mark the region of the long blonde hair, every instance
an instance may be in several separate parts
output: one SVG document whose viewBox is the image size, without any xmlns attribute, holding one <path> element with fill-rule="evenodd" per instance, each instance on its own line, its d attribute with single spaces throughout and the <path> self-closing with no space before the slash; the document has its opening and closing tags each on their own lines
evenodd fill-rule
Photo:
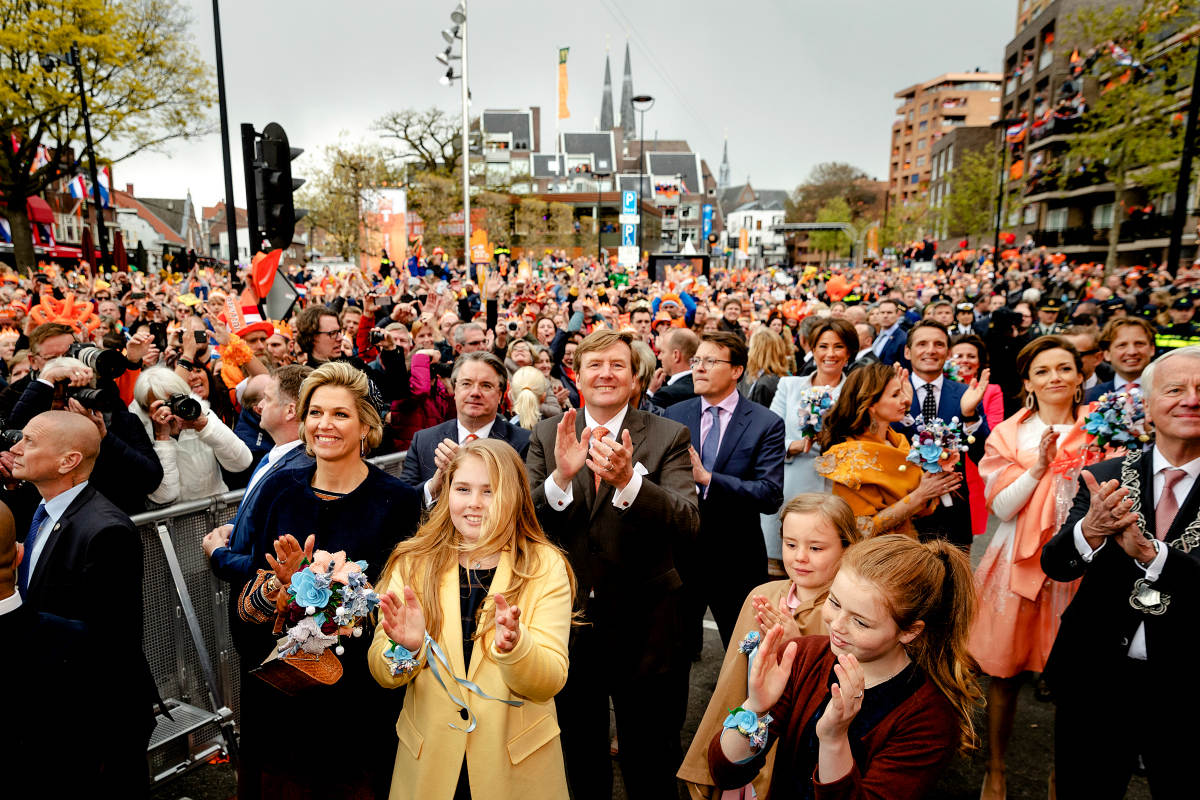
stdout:
<svg viewBox="0 0 1200 800">
<path fill-rule="evenodd" d="M 509 391 L 513 409 L 517 416 L 520 427 L 531 430 L 541 418 L 540 406 L 547 396 L 548 381 L 544 374 L 535 366 L 526 366 L 517 369 L 509 383 Z"/>
<path fill-rule="evenodd" d="M 967 648 L 969 632 L 978 605 L 973 576 L 967 556 L 955 546 L 940 539 L 922 543 L 901 534 L 890 534 L 866 539 L 850 547 L 843 557 L 842 565 L 879 589 L 900 631 L 908 631 L 920 620 L 925 628 L 904 649 L 948 700 L 959 716 L 960 746 L 964 751 L 978 746 L 973 716 L 984 700 L 975 673 L 975 663 Z"/>
<path fill-rule="evenodd" d="M 413 537 L 398 544 L 391 553 L 378 582 L 377 591 L 385 593 L 394 571 L 404 585 L 412 587 L 421 605 L 427 630 L 436 640 L 441 637 L 446 610 L 440 605 L 439 588 L 444 573 L 457 567 L 460 553 L 470 550 L 472 558 L 481 560 L 506 550 L 512 553 L 512 576 L 507 586 L 501 588 L 509 605 L 521 605 L 526 582 L 549 571 L 559 558 L 567 571 L 573 602 L 576 584 L 574 574 L 565 555 L 546 536 L 537 519 L 524 466 L 515 450 L 504 441 L 482 438 L 460 446 L 443 477 L 443 489 L 429 516 Z M 483 517 L 482 532 L 474 547 L 469 549 L 452 522 L 449 507 L 450 490 L 457 472 L 467 458 L 480 458 L 487 468 L 493 498 Z M 494 603 L 489 600 L 480 607 L 474 638 L 478 640 L 494 625 Z"/>
<path fill-rule="evenodd" d="M 787 346 L 782 337 L 774 332 L 767 326 L 756 331 L 750 338 L 746 375 L 752 380 L 765 373 L 782 377 L 789 374 L 789 354 Z"/>
</svg>

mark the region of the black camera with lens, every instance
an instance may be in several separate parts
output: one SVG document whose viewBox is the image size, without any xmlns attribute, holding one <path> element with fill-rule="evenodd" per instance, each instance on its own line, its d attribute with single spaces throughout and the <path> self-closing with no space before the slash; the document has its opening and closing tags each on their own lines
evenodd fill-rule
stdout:
<svg viewBox="0 0 1200 800">
<path fill-rule="evenodd" d="M 444 378 L 449 379 L 453 371 L 453 362 L 437 362 L 430 364 L 430 370 L 433 375 Z"/>
<path fill-rule="evenodd" d="M 18 442 L 23 438 L 23 432 L 18 429 L 5 429 L 0 432 L 0 453 L 7 452 Z"/>
<path fill-rule="evenodd" d="M 100 380 L 114 380 L 124 374 L 128 367 L 128 362 L 123 354 L 115 350 L 107 350 L 90 343 L 75 343 L 70 346 L 66 355 L 77 359 L 90 369 Z"/>
<path fill-rule="evenodd" d="M 388 335 L 386 331 L 376 328 L 369 331 L 369 341 L 372 346 L 377 346 L 381 344 L 385 341 L 385 337 Z"/>
<path fill-rule="evenodd" d="M 516 320 L 511 320 L 507 322 L 506 328 L 510 332 L 516 332 L 519 328 L 519 324 Z"/>
<path fill-rule="evenodd" d="M 186 421 L 193 421 L 199 418 L 203 412 L 203 408 L 198 400 L 186 394 L 176 394 L 169 397 L 164 404 L 174 416 Z"/>
</svg>

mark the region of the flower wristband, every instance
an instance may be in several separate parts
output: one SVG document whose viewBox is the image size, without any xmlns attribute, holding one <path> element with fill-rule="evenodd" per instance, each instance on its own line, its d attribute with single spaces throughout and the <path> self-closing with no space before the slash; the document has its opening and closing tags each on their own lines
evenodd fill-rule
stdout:
<svg viewBox="0 0 1200 800">
<path fill-rule="evenodd" d="M 402 674 L 408 674 L 414 672 L 418 666 L 416 655 L 403 646 L 389 639 L 389 647 L 384 651 L 383 656 L 393 677 Z"/>
<path fill-rule="evenodd" d="M 723 721 L 723 728 L 734 730 L 748 738 L 751 749 L 758 753 L 766 746 L 768 726 L 773 720 L 772 716 L 768 713 L 760 717 L 754 712 L 742 707 L 738 707 L 730 710 L 729 716 Z"/>
</svg>

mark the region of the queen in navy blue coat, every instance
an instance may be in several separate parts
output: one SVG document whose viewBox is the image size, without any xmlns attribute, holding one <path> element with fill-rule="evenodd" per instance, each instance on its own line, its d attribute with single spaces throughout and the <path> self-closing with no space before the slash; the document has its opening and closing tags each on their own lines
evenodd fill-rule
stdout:
<svg viewBox="0 0 1200 800">
<path fill-rule="evenodd" d="M 288 796 L 289 791 L 303 787 L 317 797 L 369 797 L 386 793 L 395 745 L 394 723 L 402 699 L 379 688 L 366 670 L 366 653 L 372 634 L 343 638 L 343 676 L 335 683 L 288 696 L 248 673 L 266 658 L 276 643 L 273 629 L 275 594 L 265 572 L 249 576 L 239 599 L 233 633 L 242 663 L 240 796 Z M 265 557 L 277 538 L 289 533 L 302 543 L 311 533 L 315 538 L 315 548 L 332 552 L 344 550 L 348 559 L 367 561 L 370 580 L 377 580 L 391 550 L 415 531 L 420 513 L 420 494 L 413 488 L 366 461 L 364 456 L 382 441 L 382 423 L 369 397 L 366 375 L 347 363 L 329 362 L 306 378 L 299 393 L 300 436 L 316 461 L 310 466 L 276 472 L 263 480 L 263 487 L 247 521 L 252 563 L 258 571 L 269 569 Z M 362 747 L 352 764 L 325 772 L 311 769 L 312 750 L 282 732 L 299 720 L 314 719 L 317 708 L 354 721 Z"/>
</svg>

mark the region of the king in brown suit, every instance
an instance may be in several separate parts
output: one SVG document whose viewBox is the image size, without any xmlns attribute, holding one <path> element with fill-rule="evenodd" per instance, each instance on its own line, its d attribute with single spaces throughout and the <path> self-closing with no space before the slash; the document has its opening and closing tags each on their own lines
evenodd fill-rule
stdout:
<svg viewBox="0 0 1200 800">
<path fill-rule="evenodd" d="M 608 749 L 608 713 L 610 696 L 616 713 L 622 775 L 630 799 L 677 797 L 674 773 L 681 759 L 679 738 L 686 711 L 689 664 L 683 634 L 682 583 L 676 569 L 676 553 L 692 545 L 700 528 L 696 493 L 688 451 L 690 432 L 682 425 L 630 407 L 635 372 L 630 334 L 604 330 L 592 333 L 577 347 L 575 368 L 585 410 L 541 422 L 532 433 L 527 464 L 534 502 L 546 532 L 566 550 L 578 580 L 578 598 L 585 625 L 577 627 L 571 643 L 569 681 L 557 701 L 569 783 L 575 800 L 612 797 L 612 775 Z"/>
</svg>

